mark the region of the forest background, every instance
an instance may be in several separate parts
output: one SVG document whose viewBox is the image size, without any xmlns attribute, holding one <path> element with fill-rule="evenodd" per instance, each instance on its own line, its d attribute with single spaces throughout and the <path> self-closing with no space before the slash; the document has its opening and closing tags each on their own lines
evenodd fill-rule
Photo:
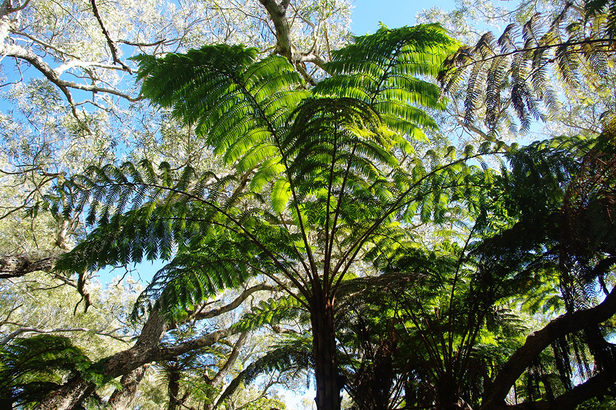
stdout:
<svg viewBox="0 0 616 410">
<path fill-rule="evenodd" d="M 279 391 L 315 388 L 317 409 L 476 408 L 613 408 L 615 351 L 613 343 L 615 235 L 613 115 L 616 2 L 457 2 L 448 10 L 430 9 L 417 15 L 418 27 L 382 29 L 354 40 L 350 34 L 351 5 L 343 1 L 176 2 L 4 1 L 0 7 L 0 48 L 2 52 L 0 275 L 0 408 L 285 408 Z M 138 282 L 134 263 L 155 260 L 160 268 L 147 284 Z M 119 276 L 105 286 L 96 278 L 111 266 Z M 397 7 L 403 24 L 415 23 Z"/>
</svg>

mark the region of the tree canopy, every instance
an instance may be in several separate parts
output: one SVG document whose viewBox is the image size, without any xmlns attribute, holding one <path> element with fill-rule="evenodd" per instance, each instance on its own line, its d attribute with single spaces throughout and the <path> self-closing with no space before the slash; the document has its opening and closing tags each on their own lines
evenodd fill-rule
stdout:
<svg viewBox="0 0 616 410">
<path fill-rule="evenodd" d="M 615 197 L 613 1 L 525 2 L 501 17 L 505 30 L 471 38 L 457 10 L 434 21 L 351 38 L 340 24 L 346 20 L 348 4 L 261 0 L 256 4 L 204 3 L 187 14 L 189 3 L 149 4 L 136 16 L 122 3 L 2 3 L 0 47 L 19 70 L 25 63 L 45 78 L 21 79 L 9 87 L 5 98 L 18 104 L 1 120 L 7 146 L 3 164 L 1 285 L 0 360 L 2 406 L 52 409 L 151 407 L 208 409 L 283 408 L 275 388 L 314 379 L 318 410 L 431 408 L 436 409 L 612 408 L 616 384 L 614 334 Z M 92 280 L 98 270 L 116 266 L 127 270 L 147 260 L 163 263 L 144 289 L 124 275 L 113 287 L 100 288 Z M 552 134 L 527 142 L 541 120 Z M 75 38 L 85 32 L 92 36 L 91 49 L 76 47 Z M 482 0 L 467 10 L 491 11 Z M 58 319 L 44 322 L 53 308 Z"/>
</svg>

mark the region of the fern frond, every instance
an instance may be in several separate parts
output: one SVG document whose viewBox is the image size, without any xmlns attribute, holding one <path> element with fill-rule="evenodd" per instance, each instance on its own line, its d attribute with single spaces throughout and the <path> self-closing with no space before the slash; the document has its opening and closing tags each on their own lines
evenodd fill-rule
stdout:
<svg viewBox="0 0 616 410">
<path fill-rule="evenodd" d="M 435 85 L 416 77 L 436 78 L 440 70 L 442 62 L 448 54 L 454 51 L 456 43 L 448 37 L 439 25 L 423 25 L 392 30 L 383 28 L 373 35 L 355 38 L 355 43 L 335 52 L 332 61 L 326 65 L 326 70 L 334 75 L 319 83 L 314 90 L 317 95 L 356 98 L 370 105 L 381 117 L 386 124 L 394 129 L 407 133 L 417 125 L 407 120 L 408 115 L 399 116 L 400 112 L 389 110 L 393 107 L 413 106 L 427 108 L 438 108 L 443 106 L 439 89 Z M 424 126 L 429 127 L 435 125 L 427 122 Z"/>
<path fill-rule="evenodd" d="M 185 54 L 170 54 L 159 60 L 144 55 L 136 58 L 140 65 L 139 79 L 143 80 L 142 93 L 160 106 L 173 107 L 174 115 L 189 124 L 196 124 L 197 133 L 206 138 L 216 153 L 222 155 L 229 164 L 238 162 L 242 170 L 248 170 L 279 156 L 279 142 L 283 135 L 282 125 L 286 123 L 288 114 L 307 95 L 307 91 L 300 91 L 301 78 L 285 58 L 273 56 L 260 60 L 256 59 L 256 50 L 237 46 L 213 45 L 190 51 Z"/>
<path fill-rule="evenodd" d="M 287 320 L 296 319 L 300 314 L 305 313 L 302 306 L 295 297 L 289 295 L 285 296 L 281 296 L 263 301 L 260 301 L 258 305 L 252 307 L 250 312 L 244 314 L 241 320 L 234 324 L 234 328 L 242 331 L 246 331 L 258 328 L 266 325 L 275 326 Z"/>
<path fill-rule="evenodd" d="M 477 113 L 485 107 L 485 122 L 493 135 L 501 118 L 509 118 L 507 104 L 498 104 L 496 97 L 506 92 L 510 94 L 511 108 L 521 124 L 521 131 L 528 131 L 532 118 L 542 120 L 546 117 L 543 108 L 547 108 L 549 114 L 555 114 L 560 105 L 559 94 L 554 91 L 558 85 L 565 85 L 572 90 L 579 90 L 584 80 L 584 85 L 594 89 L 608 71 L 609 53 L 614 52 L 611 48 L 612 38 L 602 29 L 604 20 L 610 20 L 608 6 L 615 3 L 601 0 L 588 5 L 585 13 L 570 2 L 564 3 L 558 14 L 550 19 L 536 13 L 522 25 L 514 23 L 507 26 L 495 45 L 491 33 L 485 33 L 473 48 L 463 47 L 457 53 L 446 60 L 446 67 L 439 79 L 449 92 L 451 84 L 464 83 L 464 111 L 465 121 L 468 125 L 477 120 Z"/>
<path fill-rule="evenodd" d="M 87 380 L 101 382 L 100 377 L 96 377 L 95 373 L 90 370 L 91 362 L 81 349 L 73 345 L 71 341 L 66 337 L 50 335 L 40 335 L 32 337 L 14 340 L 9 344 L 0 347 L 0 391 L 4 394 L 9 393 L 11 397 L 2 397 L 20 406 L 31 406 L 37 403 L 60 386 L 66 373 L 73 374 L 82 374 Z"/>
<path fill-rule="evenodd" d="M 499 38 L 498 37 L 497 43 L 500 47 L 500 53 L 507 53 L 513 50 L 517 50 L 517 47 L 515 43 L 517 25 L 511 22 L 505 29 Z"/>
</svg>

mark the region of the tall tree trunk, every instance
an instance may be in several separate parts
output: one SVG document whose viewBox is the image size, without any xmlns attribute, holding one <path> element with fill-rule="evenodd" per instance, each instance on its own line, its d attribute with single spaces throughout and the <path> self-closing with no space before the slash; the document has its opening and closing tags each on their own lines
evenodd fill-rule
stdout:
<svg viewBox="0 0 616 410">
<path fill-rule="evenodd" d="M 339 380 L 339 374 L 336 356 L 336 350 L 334 316 L 333 298 L 328 296 L 322 296 L 318 295 L 314 297 L 313 310 L 311 313 L 311 318 L 313 337 L 313 352 L 315 363 L 316 393 L 316 404 L 318 410 L 340 410 L 340 390 L 342 387 Z"/>
</svg>

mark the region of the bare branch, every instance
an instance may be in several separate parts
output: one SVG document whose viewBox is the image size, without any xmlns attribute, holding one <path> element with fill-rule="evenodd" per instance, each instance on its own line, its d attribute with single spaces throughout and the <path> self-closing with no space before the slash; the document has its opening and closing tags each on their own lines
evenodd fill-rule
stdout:
<svg viewBox="0 0 616 410">
<path fill-rule="evenodd" d="M 16 30 L 12 30 L 13 34 L 27 38 L 33 42 L 42 46 L 46 49 L 50 49 L 63 56 L 69 57 L 72 59 L 79 60 L 79 57 L 64 50 L 50 43 L 46 42 L 27 33 L 20 31 Z"/>
<path fill-rule="evenodd" d="M 71 107 L 74 116 L 79 122 L 80 119 L 75 107 L 75 104 L 72 96 L 65 81 L 60 79 L 58 75 L 53 70 L 42 58 L 31 51 L 16 45 L 5 45 L 3 50 L 1 50 L 3 55 L 19 58 L 27 61 L 39 70 L 50 81 L 58 86 L 65 96 Z"/>
<path fill-rule="evenodd" d="M 35 260 L 23 255 L 9 255 L 5 256 L 0 256 L 0 279 L 14 278 L 21 277 L 31 272 L 40 271 L 48 272 L 52 270 L 54 265 L 58 258 L 58 255 Z"/>
<path fill-rule="evenodd" d="M 128 342 L 129 338 L 116 335 L 114 333 L 120 329 L 115 329 L 110 332 L 106 332 L 84 328 L 68 328 L 46 329 L 42 329 L 34 327 L 21 327 L 16 330 L 12 332 L 0 340 L 0 345 L 5 345 L 20 335 L 26 333 L 32 333 L 47 334 L 54 333 L 77 332 L 90 332 L 98 335 L 103 336 L 109 337 L 122 342 Z"/>
<path fill-rule="evenodd" d="M 225 313 L 229 312 L 239 307 L 241 303 L 254 293 L 260 291 L 272 291 L 276 289 L 276 287 L 271 285 L 263 284 L 259 284 L 245 290 L 235 299 L 230 303 L 226 305 L 219 308 L 206 311 L 197 311 L 191 319 L 197 320 L 201 320 L 218 316 Z"/>
<path fill-rule="evenodd" d="M 299 56 L 299 61 L 311 63 L 323 69 L 323 67 L 326 62 L 322 57 L 313 53 L 308 53 L 310 54 L 306 54 Z"/>
<path fill-rule="evenodd" d="M 30 0 L 26 0 L 23 4 L 17 7 L 8 6 L 10 7 L 8 9 L 10 13 L 20 11 L 27 7 L 30 2 Z"/>
<path fill-rule="evenodd" d="M 58 72 L 53 69 L 39 56 L 30 50 L 17 45 L 5 45 L 0 51 L 3 55 L 25 60 L 31 64 L 43 74 L 46 78 L 57 86 L 63 93 L 71 106 L 74 115 L 79 121 L 80 119 L 76 109 L 76 104 L 69 89 L 76 89 L 85 91 L 106 93 L 118 96 L 132 102 L 139 101 L 142 97 L 132 97 L 129 95 L 112 88 L 101 87 L 91 84 L 81 84 L 61 79 Z M 64 66 L 61 66 L 62 70 L 65 70 Z"/>
<path fill-rule="evenodd" d="M 243 347 L 247 339 L 250 332 L 242 332 L 239 337 L 237 341 L 234 345 L 231 353 L 223 365 L 211 381 L 211 385 L 217 388 L 220 384 L 226 377 L 239 356 L 241 348 Z"/>
<path fill-rule="evenodd" d="M 117 42 L 128 45 L 138 47 L 153 47 L 161 45 L 172 41 L 169 40 L 159 40 L 155 42 L 151 43 L 132 42 L 132 41 L 120 39 Z"/>
<path fill-rule="evenodd" d="M 92 62 L 87 62 L 75 60 L 69 62 L 62 65 L 54 70 L 60 75 L 64 72 L 72 68 L 81 68 L 86 69 L 91 67 L 107 69 L 111 70 L 128 71 L 132 73 L 130 67 L 125 68 L 114 65 Z"/>
<path fill-rule="evenodd" d="M 105 26 L 103 22 L 97 7 L 95 0 L 90 0 L 94 14 L 99 23 L 100 26 L 109 46 L 112 56 L 114 63 L 121 65 L 125 70 L 132 74 L 132 69 L 119 59 L 118 55 L 118 51 L 117 47 L 115 43 L 111 38 L 108 31 Z"/>
</svg>

